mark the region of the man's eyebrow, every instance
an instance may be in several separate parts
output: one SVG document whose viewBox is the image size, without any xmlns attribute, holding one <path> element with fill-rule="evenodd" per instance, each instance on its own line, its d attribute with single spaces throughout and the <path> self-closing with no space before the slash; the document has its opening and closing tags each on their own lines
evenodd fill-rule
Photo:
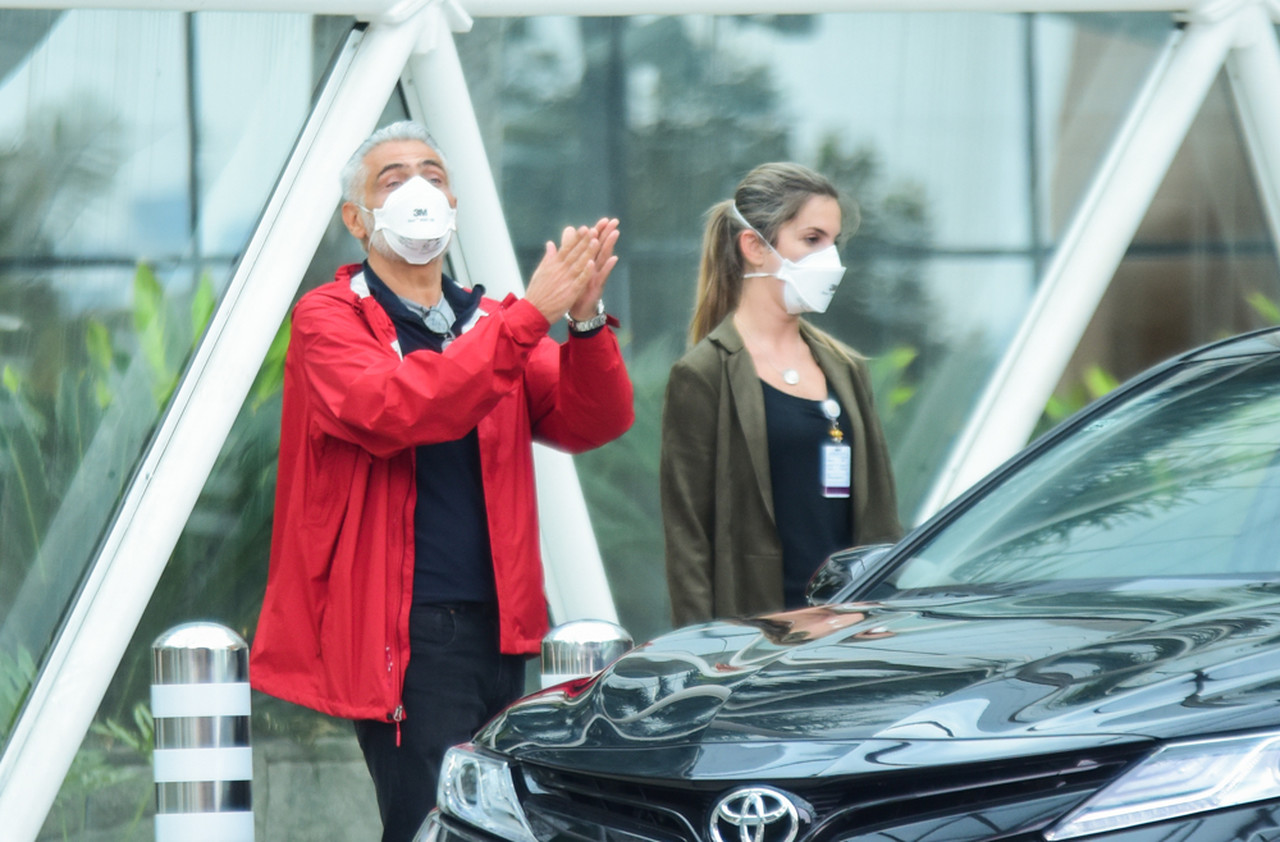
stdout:
<svg viewBox="0 0 1280 842">
<path fill-rule="evenodd" d="M 409 165 L 402 162 L 393 162 L 386 165 L 378 172 L 377 177 L 379 180 L 388 172 L 408 169 Z M 435 167 L 442 172 L 447 172 L 441 160 L 433 158 L 426 158 L 419 163 L 423 166 Z"/>
<path fill-rule="evenodd" d="M 399 162 L 394 162 L 386 165 L 378 172 L 377 176 L 379 179 L 389 171 L 407 169 L 407 165 Z"/>
</svg>

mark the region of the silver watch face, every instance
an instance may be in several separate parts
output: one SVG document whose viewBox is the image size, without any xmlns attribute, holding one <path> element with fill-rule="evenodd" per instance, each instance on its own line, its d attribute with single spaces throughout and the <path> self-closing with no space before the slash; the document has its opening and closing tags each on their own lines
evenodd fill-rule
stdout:
<svg viewBox="0 0 1280 842">
<path fill-rule="evenodd" d="M 604 325 L 607 321 L 607 317 L 602 299 L 599 299 L 597 306 L 596 315 L 581 321 L 574 320 L 570 314 L 566 314 L 570 328 L 577 332 L 585 332 L 596 329 Z"/>
</svg>

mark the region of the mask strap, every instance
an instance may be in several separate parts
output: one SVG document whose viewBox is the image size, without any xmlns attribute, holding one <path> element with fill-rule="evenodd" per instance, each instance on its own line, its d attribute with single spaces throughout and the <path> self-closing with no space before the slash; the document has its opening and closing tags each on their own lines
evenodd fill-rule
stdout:
<svg viewBox="0 0 1280 842">
<path fill-rule="evenodd" d="M 785 260 L 759 231 L 745 219 L 737 207 L 735 202 L 731 201 L 730 206 L 733 217 L 749 230 L 755 234 L 780 260 Z M 764 277 L 777 277 L 776 273 L 770 272 L 756 272 L 754 273 L 747 273 L 742 276 L 745 280 L 747 278 Z"/>
<path fill-rule="evenodd" d="M 746 220 L 737 207 L 735 202 L 731 201 L 730 206 L 731 211 L 736 220 L 753 233 L 772 250 L 773 248 L 766 238 L 750 223 Z"/>
</svg>

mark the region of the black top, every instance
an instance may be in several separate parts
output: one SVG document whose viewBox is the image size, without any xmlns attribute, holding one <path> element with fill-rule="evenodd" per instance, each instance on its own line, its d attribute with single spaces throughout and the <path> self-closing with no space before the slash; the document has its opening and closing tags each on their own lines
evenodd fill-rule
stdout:
<svg viewBox="0 0 1280 842">
<path fill-rule="evenodd" d="M 774 512 L 783 553 L 784 603 L 788 609 L 805 605 L 804 592 L 810 577 L 830 554 L 851 545 L 853 532 L 851 499 L 823 497 L 821 483 L 821 446 L 831 442 L 830 423 L 819 402 L 789 395 L 762 381 Z M 842 406 L 840 419 L 846 416 Z"/>
<path fill-rule="evenodd" d="M 415 563 L 413 599 L 414 605 L 462 602 L 497 602 L 477 435 L 474 428 L 457 440 L 417 447 L 416 464 L 417 496 L 414 517 Z M 372 295 L 388 314 L 396 328 L 402 354 L 441 352 L 447 339 L 456 338 L 478 307 L 483 290 L 482 286 L 467 292 L 445 275 L 442 291 L 456 317 L 448 335 L 433 333 L 365 263 L 363 270 Z"/>
</svg>

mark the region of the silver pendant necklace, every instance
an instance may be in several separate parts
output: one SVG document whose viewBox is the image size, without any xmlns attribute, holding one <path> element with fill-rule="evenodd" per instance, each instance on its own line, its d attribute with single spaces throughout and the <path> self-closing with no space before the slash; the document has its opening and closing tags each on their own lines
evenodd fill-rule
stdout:
<svg viewBox="0 0 1280 842">
<path fill-rule="evenodd" d="M 766 358 L 767 364 L 778 373 L 784 383 L 789 386 L 795 386 L 799 384 L 801 378 L 798 370 L 793 367 L 782 368 L 775 364 L 771 358 Z M 735 320 L 735 324 L 740 332 L 755 341 L 755 336 L 747 333 Z M 764 355 L 764 348 L 757 342 L 761 354 Z"/>
</svg>

